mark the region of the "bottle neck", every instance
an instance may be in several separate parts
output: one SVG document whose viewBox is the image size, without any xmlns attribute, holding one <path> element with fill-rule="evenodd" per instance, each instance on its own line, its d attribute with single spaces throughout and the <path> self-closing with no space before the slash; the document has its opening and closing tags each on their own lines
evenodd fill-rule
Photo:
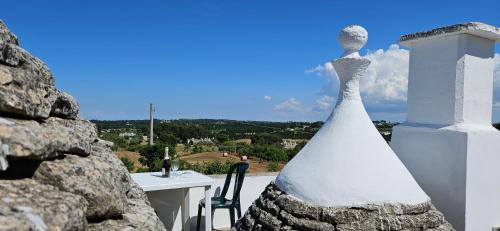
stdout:
<svg viewBox="0 0 500 231">
<path fill-rule="evenodd" d="M 164 159 L 169 159 L 169 147 L 165 147 L 165 154 Z"/>
</svg>

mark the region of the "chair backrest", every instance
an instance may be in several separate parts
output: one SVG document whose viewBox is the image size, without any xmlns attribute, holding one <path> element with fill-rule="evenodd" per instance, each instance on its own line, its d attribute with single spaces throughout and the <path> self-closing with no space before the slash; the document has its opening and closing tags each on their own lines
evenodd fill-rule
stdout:
<svg viewBox="0 0 500 231">
<path fill-rule="evenodd" d="M 235 179 L 233 191 L 232 203 L 234 204 L 239 201 L 240 194 L 246 172 L 249 166 L 249 164 L 245 162 L 240 162 L 231 166 L 227 173 L 227 174 L 223 189 L 220 196 L 225 198 L 232 179 L 233 172 L 235 172 Z"/>
</svg>

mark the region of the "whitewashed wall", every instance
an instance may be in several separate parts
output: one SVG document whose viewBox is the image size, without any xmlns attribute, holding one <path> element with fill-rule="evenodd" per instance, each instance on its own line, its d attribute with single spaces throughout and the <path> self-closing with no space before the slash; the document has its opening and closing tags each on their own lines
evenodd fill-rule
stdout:
<svg viewBox="0 0 500 231">
<path fill-rule="evenodd" d="M 181 190 L 169 190 L 168 191 L 148 192 L 147 194 L 153 206 L 169 231 L 180 231 L 182 226 L 180 206 L 183 200 L 183 195 Z M 276 178 L 277 173 L 264 173 L 260 174 L 247 174 L 243 186 L 241 194 L 242 211 L 243 215 L 247 209 L 255 199 L 257 199 L 268 184 Z M 196 221 L 199 201 L 204 197 L 204 188 L 194 188 L 189 191 L 190 205 L 190 224 L 191 230 L 196 230 Z M 224 228 L 230 226 L 229 214 L 227 209 L 223 209 L 221 210 L 216 210 L 214 217 L 214 228 Z M 225 179 L 225 175 L 212 175 L 211 177 L 215 179 L 215 184 L 212 188 L 213 194 L 220 193 L 224 184 Z M 232 191 L 233 185 L 231 185 L 228 194 L 229 199 L 232 195 Z M 204 217 L 202 217 L 201 230 L 204 230 Z M 201 216 L 204 216 L 204 210 Z"/>
<path fill-rule="evenodd" d="M 465 123 L 487 125 L 491 125 L 492 108 L 493 70 L 492 58 L 495 43 L 490 40 L 467 34 L 449 35 L 444 38 L 420 42 L 412 46 L 410 56 L 408 98 L 408 122 L 413 123 L 434 124 L 445 125 L 459 123 Z"/>
<path fill-rule="evenodd" d="M 445 35 L 441 34 L 404 43 L 411 46 L 410 56 L 408 98 L 408 117 L 406 122 L 393 128 L 391 146 L 421 186 L 431 198 L 436 207 L 441 211 L 457 231 L 474 231 L 489 230 L 500 225 L 500 175 L 496 166 L 500 161 L 500 132 L 491 126 L 493 78 L 493 61 L 495 41 L 490 37 L 481 37 L 464 32 Z M 489 28 L 482 25 L 477 28 Z M 492 37 L 492 33 L 483 33 Z"/>
</svg>

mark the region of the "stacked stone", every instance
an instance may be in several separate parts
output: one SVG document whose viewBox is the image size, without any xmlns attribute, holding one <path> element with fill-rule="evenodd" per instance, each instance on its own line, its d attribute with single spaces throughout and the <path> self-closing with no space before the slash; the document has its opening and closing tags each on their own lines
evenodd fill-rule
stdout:
<svg viewBox="0 0 500 231">
<path fill-rule="evenodd" d="M 234 230 L 264 231 L 265 230 L 281 231 L 288 230 L 323 231 L 404 231 L 447 231 L 454 230 L 439 211 L 438 212 L 430 202 L 414 205 L 395 204 L 369 205 L 345 207 L 321 207 L 313 206 L 298 200 L 282 191 L 272 183 L 271 183 L 260 196 L 251 206 L 246 213 L 236 224 Z"/>
<path fill-rule="evenodd" d="M 112 143 L 98 139 L 96 125 L 79 117 L 79 105 L 72 96 L 55 88 L 54 79 L 51 72 L 43 62 L 20 47 L 17 37 L 0 20 L 0 230 L 166 230 L 156 215 L 143 191 L 131 179 L 124 165 L 111 151 Z"/>
</svg>

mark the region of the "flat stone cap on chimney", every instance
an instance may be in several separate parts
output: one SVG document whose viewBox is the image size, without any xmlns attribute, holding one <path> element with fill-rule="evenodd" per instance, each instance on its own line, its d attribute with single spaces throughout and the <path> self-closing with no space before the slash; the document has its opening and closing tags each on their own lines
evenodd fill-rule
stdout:
<svg viewBox="0 0 500 231">
<path fill-rule="evenodd" d="M 434 29 L 427 31 L 404 35 L 400 37 L 400 44 L 407 46 L 412 46 L 415 42 L 425 40 L 451 35 L 460 34 L 471 34 L 476 36 L 486 38 L 500 43 L 500 28 L 486 24 L 478 22 L 469 22 L 467 23 L 457 24 L 440 28 Z"/>
</svg>

